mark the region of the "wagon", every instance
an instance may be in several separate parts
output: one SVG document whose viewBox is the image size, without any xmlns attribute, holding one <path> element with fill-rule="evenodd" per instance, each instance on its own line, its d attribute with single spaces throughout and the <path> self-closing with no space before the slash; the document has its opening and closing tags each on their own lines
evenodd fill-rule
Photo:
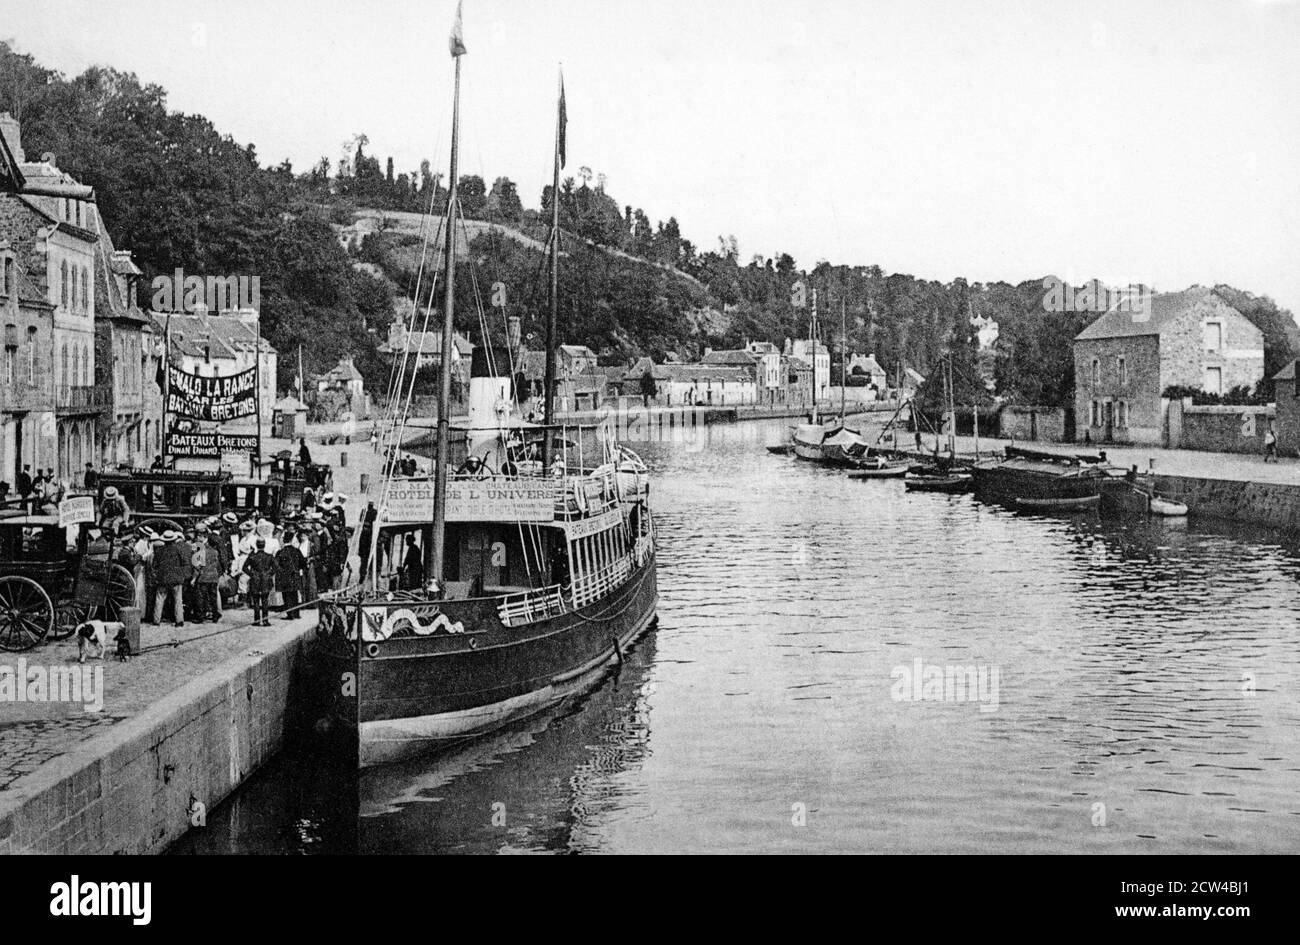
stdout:
<svg viewBox="0 0 1300 945">
<path fill-rule="evenodd" d="M 57 515 L 25 513 L 7 508 L 0 511 L 0 649 L 13 651 L 28 650 L 47 638 L 60 639 L 70 635 L 79 623 L 94 618 L 110 621 L 119 620 L 123 608 L 135 604 L 136 588 L 132 572 L 112 559 L 111 543 L 91 540 L 99 531 L 90 523 L 62 525 Z"/>
</svg>

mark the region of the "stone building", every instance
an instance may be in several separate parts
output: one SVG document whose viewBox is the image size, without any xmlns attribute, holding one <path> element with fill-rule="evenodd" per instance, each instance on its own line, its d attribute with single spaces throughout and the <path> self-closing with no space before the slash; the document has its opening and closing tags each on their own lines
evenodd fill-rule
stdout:
<svg viewBox="0 0 1300 945">
<path fill-rule="evenodd" d="M 4 140 L 6 175 L 12 186 L 16 167 L 22 184 L 0 198 L 0 240 L 5 243 L 19 290 L 12 302 L 21 302 L 5 325 L 5 373 L 14 409 L 6 411 L 3 425 L 5 472 L 30 457 L 33 468 L 55 468 L 58 479 L 72 480 L 80 474 L 86 462 L 94 462 L 97 426 L 108 402 L 108 391 L 95 383 L 95 259 L 99 222 L 93 191 L 59 169 L 54 154 L 44 154 L 39 162 L 26 161 L 18 122 L 7 114 L 0 114 L 0 135 Z M 52 411 L 43 408 L 52 401 Z"/>
<path fill-rule="evenodd" d="M 648 372 L 655 381 L 656 389 L 655 403 L 666 406 L 726 406 L 756 403 L 757 391 L 753 372 L 742 367 L 702 363 L 698 364 L 669 363 L 655 364 L 651 359 L 643 357 L 622 374 L 622 387 L 634 397 L 639 393 L 641 377 Z"/>
<path fill-rule="evenodd" d="M 1109 310 L 1078 335 L 1074 343 L 1075 377 L 1075 431 L 1078 441 L 1160 443 L 1164 440 L 1167 406 L 1162 393 L 1171 386 L 1191 387 L 1220 395 L 1240 386 L 1253 388 L 1263 375 L 1264 354 L 1262 332 L 1210 288 L 1195 286 L 1181 292 L 1153 295 L 1147 309 L 1135 311 Z"/>
<path fill-rule="evenodd" d="M 154 456 L 162 454 L 162 388 L 158 382 L 159 366 L 162 355 L 161 339 L 152 322 L 138 304 L 138 289 L 142 274 L 127 251 L 116 250 L 107 230 L 99 225 L 95 272 L 96 306 L 95 323 L 96 345 L 96 384 L 109 391 L 108 409 L 98 428 L 98 465 L 109 467 L 125 464 L 137 469 L 149 466 Z"/>
</svg>

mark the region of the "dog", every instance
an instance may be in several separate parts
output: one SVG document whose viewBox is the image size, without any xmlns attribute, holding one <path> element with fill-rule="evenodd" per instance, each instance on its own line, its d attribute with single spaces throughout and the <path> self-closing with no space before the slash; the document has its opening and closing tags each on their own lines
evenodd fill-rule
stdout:
<svg viewBox="0 0 1300 945">
<path fill-rule="evenodd" d="M 110 635 L 121 635 L 125 625 L 120 622 L 109 622 L 97 620 L 90 620 L 77 625 L 75 632 L 78 645 L 79 663 L 84 663 L 87 658 L 104 658 Z"/>
<path fill-rule="evenodd" d="M 116 653 L 116 657 L 119 662 L 129 662 L 133 654 L 130 643 L 126 633 L 125 626 L 117 634 L 115 641 L 117 645 Z"/>
</svg>

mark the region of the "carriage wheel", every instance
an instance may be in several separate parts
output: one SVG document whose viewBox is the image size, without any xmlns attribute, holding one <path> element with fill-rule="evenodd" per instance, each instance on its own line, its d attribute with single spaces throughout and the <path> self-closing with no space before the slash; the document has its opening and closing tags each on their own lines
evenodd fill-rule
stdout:
<svg viewBox="0 0 1300 945">
<path fill-rule="evenodd" d="M 54 616 L 54 623 L 49 635 L 50 640 L 61 640 L 70 636 L 81 623 L 91 618 L 93 614 L 93 608 L 75 602 L 71 600 L 66 600 L 57 605 Z"/>
<path fill-rule="evenodd" d="M 41 642 L 52 629 L 54 621 L 54 609 L 50 598 L 41 586 L 33 580 L 24 577 L 9 575 L 0 578 L 0 649 L 15 651 L 27 650 Z"/>
<path fill-rule="evenodd" d="M 113 622 L 121 621 L 122 610 L 127 607 L 136 606 L 136 586 L 133 574 L 125 566 L 115 563 L 109 571 L 105 593 L 105 600 L 102 610 L 102 619 Z"/>
</svg>

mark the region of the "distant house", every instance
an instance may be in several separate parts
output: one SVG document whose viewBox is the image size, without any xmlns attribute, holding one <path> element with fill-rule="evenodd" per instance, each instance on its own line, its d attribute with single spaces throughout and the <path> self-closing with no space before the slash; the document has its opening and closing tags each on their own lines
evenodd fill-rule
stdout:
<svg viewBox="0 0 1300 945">
<path fill-rule="evenodd" d="M 747 343 L 744 350 L 757 358 L 756 375 L 757 395 L 760 402 L 769 404 L 784 403 L 788 397 L 781 348 L 770 342 L 755 341 Z"/>
<path fill-rule="evenodd" d="M 557 350 L 555 369 L 555 407 L 556 411 L 591 410 L 599 408 L 611 392 L 610 372 L 622 373 L 615 369 L 597 367 L 597 354 L 585 345 L 561 345 Z M 522 354 L 522 371 L 524 378 L 524 399 L 533 398 L 540 402 L 545 389 L 545 351 L 524 350 Z"/>
<path fill-rule="evenodd" d="M 351 356 L 343 356 L 336 366 L 324 374 L 318 376 L 315 380 L 318 392 L 323 392 L 328 390 L 345 391 L 351 396 L 361 395 L 364 391 L 364 384 L 362 376 L 355 366 Z"/>
<path fill-rule="evenodd" d="M 878 363 L 873 354 L 861 355 L 856 353 L 851 355 L 848 366 L 848 375 L 867 376 L 868 384 L 873 385 L 880 390 L 884 390 L 888 385 L 887 371 Z"/>
<path fill-rule="evenodd" d="M 622 374 L 623 390 L 638 393 L 640 380 L 648 371 L 656 384 L 655 402 L 665 406 L 688 406 L 705 405 L 724 406 L 756 403 L 757 392 L 753 372 L 743 367 L 707 363 L 691 364 L 669 363 L 657 364 L 644 356 Z"/>
<path fill-rule="evenodd" d="M 377 347 L 376 351 L 391 364 L 397 364 L 405 356 L 408 360 L 408 370 L 413 366 L 417 370 L 435 367 L 441 362 L 442 335 L 440 331 L 409 331 L 405 319 L 398 317 L 389 326 L 388 339 Z M 463 402 L 468 392 L 471 359 L 475 346 L 471 340 L 457 332 L 453 332 L 451 371 L 453 398 Z"/>
<path fill-rule="evenodd" d="M 1100 442 L 1160 443 L 1164 439 L 1165 409 L 1161 394 L 1170 386 L 1192 387 L 1219 395 L 1239 386 L 1254 387 L 1263 376 L 1264 352 L 1262 332 L 1212 289 L 1194 286 L 1181 292 L 1152 295 L 1148 305 L 1134 311 L 1111 309 L 1075 337 L 1075 437 Z"/>
<path fill-rule="evenodd" d="M 1280 453 L 1291 456 L 1300 455 L 1300 372 L 1297 361 L 1293 360 L 1274 376 L 1274 396 L 1276 408 L 1276 426 L 1277 446 Z"/>
<path fill-rule="evenodd" d="M 804 339 L 785 340 L 785 354 L 802 360 L 811 364 L 812 370 L 812 384 L 816 391 L 816 397 L 821 398 L 826 396 L 826 388 L 830 382 L 830 354 L 826 346 L 819 342 L 815 342 Z"/>
</svg>

